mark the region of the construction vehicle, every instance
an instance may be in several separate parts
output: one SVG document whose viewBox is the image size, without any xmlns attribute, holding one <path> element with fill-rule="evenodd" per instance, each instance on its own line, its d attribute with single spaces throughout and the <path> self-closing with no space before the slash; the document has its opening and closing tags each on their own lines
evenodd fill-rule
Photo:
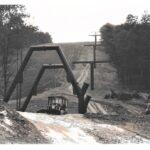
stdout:
<svg viewBox="0 0 150 150">
<path fill-rule="evenodd" d="M 58 115 L 67 114 L 68 100 L 66 97 L 62 96 L 49 96 L 48 99 L 48 103 L 46 111 L 45 109 L 42 109 L 36 112 L 40 113 L 44 113 Z"/>
</svg>

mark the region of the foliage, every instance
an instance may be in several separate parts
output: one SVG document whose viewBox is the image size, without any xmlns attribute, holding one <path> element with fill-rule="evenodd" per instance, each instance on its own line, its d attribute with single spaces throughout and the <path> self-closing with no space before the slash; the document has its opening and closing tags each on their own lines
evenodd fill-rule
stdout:
<svg viewBox="0 0 150 150">
<path fill-rule="evenodd" d="M 25 6 L 21 5 L 0 5 L 0 66 L 0 96 L 1 94 L 5 97 L 8 86 L 9 81 L 12 74 L 12 72 L 10 71 L 12 59 L 12 55 L 15 55 L 17 51 L 26 47 L 28 47 L 32 44 L 37 44 L 48 43 L 52 42 L 51 36 L 47 33 L 45 33 L 38 31 L 38 27 L 32 26 L 33 25 L 29 25 L 24 21 L 30 16 L 25 13 Z"/>
<path fill-rule="evenodd" d="M 136 16 L 131 15 L 131 14 L 127 16 L 126 21 L 124 24 L 118 25 L 106 24 L 100 29 L 102 40 L 102 44 L 106 51 L 110 56 L 110 58 L 117 69 L 118 73 L 118 76 L 122 84 L 131 88 L 138 89 L 150 89 L 150 71 L 149 67 L 150 51 L 150 16 L 146 11 L 142 16 L 141 20 L 138 20 L 138 17 Z"/>
</svg>

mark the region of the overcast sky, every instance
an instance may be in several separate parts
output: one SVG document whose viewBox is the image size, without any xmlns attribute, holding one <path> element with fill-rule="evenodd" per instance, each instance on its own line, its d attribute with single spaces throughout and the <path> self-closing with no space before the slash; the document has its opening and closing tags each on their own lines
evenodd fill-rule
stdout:
<svg viewBox="0 0 150 150">
<path fill-rule="evenodd" d="M 35 25 L 39 26 L 39 29 L 45 32 L 49 32 L 52 36 L 54 42 L 67 42 L 86 41 L 93 40 L 93 38 L 88 36 L 89 34 L 99 30 L 100 27 L 106 23 L 109 22 L 113 24 L 119 24 L 124 22 L 126 17 L 129 13 L 140 16 L 146 10 L 150 13 L 150 0 L 0 0 L 1 4 L 22 4 L 26 5 L 27 11 L 31 16 L 30 22 Z"/>
</svg>

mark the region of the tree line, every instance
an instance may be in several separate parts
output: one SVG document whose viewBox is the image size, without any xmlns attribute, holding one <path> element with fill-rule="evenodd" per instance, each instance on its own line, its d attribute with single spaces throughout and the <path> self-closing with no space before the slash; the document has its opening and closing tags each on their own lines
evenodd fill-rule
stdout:
<svg viewBox="0 0 150 150">
<path fill-rule="evenodd" d="M 11 67 L 12 61 L 17 61 L 15 60 L 19 58 L 14 59 L 15 55 L 19 56 L 18 54 L 21 50 L 30 46 L 31 45 L 36 44 L 51 43 L 52 41 L 51 35 L 49 33 L 45 33 L 39 30 L 37 26 L 30 25 L 26 23 L 26 20 L 30 17 L 26 12 L 25 6 L 21 5 L 0 5 L 0 95 L 4 97 L 5 97 L 13 72 L 11 70 L 10 72 L 12 65 Z"/>
<path fill-rule="evenodd" d="M 105 24 L 100 30 L 101 36 L 101 43 L 106 52 L 108 53 L 113 64 L 117 70 L 119 80 L 122 85 L 131 89 L 149 90 L 150 88 L 150 66 L 149 68 L 150 62 L 150 15 L 148 12 L 144 12 L 144 13 L 141 18 L 137 16 L 130 14 L 127 17 L 125 23 L 124 23 L 120 25 L 113 25 L 109 23 Z"/>
</svg>

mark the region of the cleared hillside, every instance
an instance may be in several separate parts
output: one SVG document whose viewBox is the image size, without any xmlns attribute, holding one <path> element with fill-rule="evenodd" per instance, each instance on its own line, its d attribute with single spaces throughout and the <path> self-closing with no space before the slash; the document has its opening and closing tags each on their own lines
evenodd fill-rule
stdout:
<svg viewBox="0 0 150 150">
<path fill-rule="evenodd" d="M 34 81 L 39 71 L 43 64 L 55 64 L 61 63 L 57 54 L 55 51 L 49 51 L 51 52 L 45 51 L 41 52 L 34 52 L 24 72 L 24 80 L 22 86 L 22 95 L 23 99 L 26 97 L 29 92 Z M 70 83 L 68 84 L 66 80 L 66 73 L 63 68 L 58 70 L 54 69 L 56 70 L 46 70 L 44 74 L 39 83 L 37 91 L 38 95 L 39 96 L 34 96 L 33 99 L 43 100 L 41 104 L 39 106 L 44 108 L 47 104 L 47 97 L 51 94 L 56 92 L 52 92 L 55 90 L 60 92 L 63 87 L 64 91 L 66 86 L 67 90 L 69 85 L 70 87 Z M 71 64 L 72 61 L 79 60 L 87 60 L 87 59 L 91 60 L 92 56 L 92 49 L 84 46 L 88 42 L 82 42 L 80 43 L 67 43 L 61 44 L 57 43 L 52 45 L 59 45 L 62 50 L 64 53 L 68 62 L 69 62 L 75 76 L 77 80 L 79 76 L 82 75 L 80 80 L 82 80 L 82 78 L 85 78 L 83 73 L 79 72 L 86 67 L 84 66 L 75 66 Z M 14 99 L 15 99 L 16 91 L 14 91 L 13 96 L 10 101 Z M 33 101 L 36 104 L 30 105 L 33 107 L 37 107 L 36 102 L 37 101 Z M 34 111 L 34 109 L 29 109 L 30 111 Z M 13 108 L 15 108 L 15 105 L 13 105 Z M 41 92 L 41 96 L 39 95 Z M 26 52 L 27 51 L 23 52 L 26 53 Z M 50 44 L 45 44 L 48 45 Z"/>
<path fill-rule="evenodd" d="M 56 64 L 60 63 L 59 57 L 58 56 L 55 51 L 47 52 L 49 51 L 43 52 L 35 52 L 33 53 L 29 62 L 25 69 L 24 74 L 24 80 L 22 86 L 22 97 L 28 96 L 27 95 L 35 78 L 43 64 Z M 63 69 L 58 70 L 54 69 L 56 70 L 46 70 L 39 84 L 38 89 L 38 93 L 40 93 L 44 91 L 52 88 L 59 87 L 62 83 L 66 82 L 66 75 Z M 72 61 L 80 59 L 81 55 L 83 57 L 84 52 L 85 54 L 85 59 L 89 52 L 90 52 L 89 48 L 88 48 L 83 45 L 88 43 L 86 42 L 82 42 L 80 43 L 64 43 L 66 44 L 57 43 L 57 45 L 59 45 L 63 51 L 66 57 L 72 68 L 73 70 L 73 66 L 71 64 Z M 28 50 L 29 49 L 25 49 L 23 52 L 23 58 L 24 58 Z M 15 72 L 14 71 L 14 75 L 16 74 L 15 68 L 16 66 L 15 62 L 14 65 L 12 67 Z M 16 95 L 14 91 L 12 99 L 15 99 Z M 13 79 L 14 76 L 12 78 Z"/>
<path fill-rule="evenodd" d="M 142 98 L 138 99 L 133 99 L 125 101 L 118 99 L 104 99 L 105 94 L 109 92 L 111 88 L 117 91 L 123 90 L 120 86 L 117 77 L 116 71 L 111 64 L 99 64 L 95 70 L 95 90 L 91 91 L 89 87 L 88 93 L 92 95 L 92 99 L 88 106 L 88 113 L 84 115 L 79 115 L 77 110 L 78 102 L 77 98 L 72 94 L 71 86 L 63 79 L 60 86 L 52 89 L 52 88 L 40 93 L 33 97 L 25 113 L 19 113 L 22 115 L 35 125 L 35 126 L 48 141 L 52 139 L 53 143 L 149 143 L 150 135 L 150 130 L 149 125 L 150 123 L 149 116 L 143 113 L 146 107 L 146 103 L 147 101 Z M 34 113 L 40 109 L 45 109 L 47 106 L 47 100 L 49 95 L 62 95 L 67 97 L 69 101 L 68 109 L 70 114 L 66 115 L 58 116 L 44 114 L 40 114 Z M 81 83 L 85 81 L 89 83 L 90 82 L 89 65 L 76 65 L 73 67 L 73 71 L 77 80 Z M 91 49 L 86 49 L 86 52 L 82 50 L 79 56 L 79 60 L 91 60 L 92 56 Z M 104 59 L 108 59 L 108 57 L 104 51 L 97 51 L 97 60 Z M 13 103 L 9 102 L 11 106 L 15 107 L 15 100 Z M 71 136 L 74 134 L 76 137 Z"/>
</svg>

